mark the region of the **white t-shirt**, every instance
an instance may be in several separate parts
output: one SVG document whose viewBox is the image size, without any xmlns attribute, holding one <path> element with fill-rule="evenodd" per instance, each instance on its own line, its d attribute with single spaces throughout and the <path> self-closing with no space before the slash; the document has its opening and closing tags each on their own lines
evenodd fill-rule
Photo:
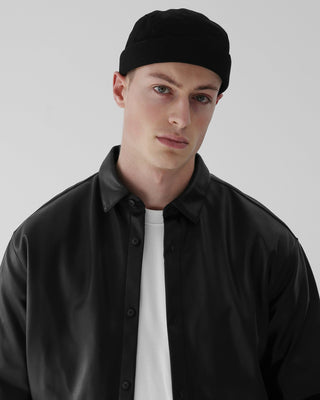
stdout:
<svg viewBox="0 0 320 400">
<path fill-rule="evenodd" d="M 134 400 L 172 400 L 172 386 L 167 326 L 164 269 L 163 243 L 164 235 L 164 229 L 163 214 L 162 210 L 152 210 L 146 209 L 145 220 L 145 235 L 141 278 L 139 323 L 136 368 L 135 387 Z"/>
</svg>

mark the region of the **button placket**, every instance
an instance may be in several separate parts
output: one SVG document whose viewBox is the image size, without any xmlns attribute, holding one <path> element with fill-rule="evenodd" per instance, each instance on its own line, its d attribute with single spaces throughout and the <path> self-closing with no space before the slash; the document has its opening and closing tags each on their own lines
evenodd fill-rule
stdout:
<svg viewBox="0 0 320 400">
<path fill-rule="evenodd" d="M 143 252 L 144 230 L 144 207 L 134 199 L 130 198 L 128 202 L 131 212 L 131 219 L 128 246 L 126 275 L 124 309 L 123 334 L 121 369 L 121 381 L 119 392 L 119 400 L 132 400 L 134 385 L 134 381 L 136 362 L 137 339 L 138 331 L 138 321 L 140 293 L 141 272 Z"/>
</svg>

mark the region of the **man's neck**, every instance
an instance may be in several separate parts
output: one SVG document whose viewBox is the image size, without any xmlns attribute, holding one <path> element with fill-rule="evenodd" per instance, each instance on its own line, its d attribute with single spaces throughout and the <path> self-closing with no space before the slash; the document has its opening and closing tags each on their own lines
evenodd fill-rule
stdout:
<svg viewBox="0 0 320 400">
<path fill-rule="evenodd" d="M 117 164 L 117 171 L 120 178 L 129 191 L 140 198 L 148 209 L 161 210 L 181 194 L 188 184 L 192 175 L 194 168 L 194 160 L 191 160 L 190 163 L 179 170 L 165 170 L 150 166 L 145 166 L 137 163 L 125 157 L 121 157 L 121 150 Z"/>
</svg>

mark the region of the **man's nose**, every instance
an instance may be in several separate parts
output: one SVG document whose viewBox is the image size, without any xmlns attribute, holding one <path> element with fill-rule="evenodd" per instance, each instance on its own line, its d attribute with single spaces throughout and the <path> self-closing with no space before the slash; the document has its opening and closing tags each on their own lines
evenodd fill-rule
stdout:
<svg viewBox="0 0 320 400">
<path fill-rule="evenodd" d="M 181 129 L 186 127 L 190 125 L 191 121 L 190 102 L 188 98 L 181 98 L 177 100 L 176 100 L 172 106 L 172 108 L 169 117 L 169 122 L 174 125 L 178 126 Z"/>
</svg>

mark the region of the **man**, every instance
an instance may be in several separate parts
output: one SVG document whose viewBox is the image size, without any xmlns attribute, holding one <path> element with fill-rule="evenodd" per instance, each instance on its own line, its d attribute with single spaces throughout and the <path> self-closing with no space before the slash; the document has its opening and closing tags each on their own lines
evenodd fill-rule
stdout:
<svg viewBox="0 0 320 400">
<path fill-rule="evenodd" d="M 228 86 L 231 62 L 227 34 L 222 28 L 201 14 L 185 9 L 149 13 L 136 23 L 120 58 L 120 69 L 114 75 L 114 99 L 125 111 L 121 146 L 112 148 L 98 173 L 58 195 L 29 217 L 13 234 L 2 263 L 0 277 L 0 398 L 8 400 L 90 400 L 105 399 L 164 400 L 169 399 L 220 400 L 293 400 L 320 399 L 320 307 L 318 291 L 309 263 L 298 240 L 285 224 L 261 204 L 209 173 L 198 152 L 216 106 Z"/>
</svg>

